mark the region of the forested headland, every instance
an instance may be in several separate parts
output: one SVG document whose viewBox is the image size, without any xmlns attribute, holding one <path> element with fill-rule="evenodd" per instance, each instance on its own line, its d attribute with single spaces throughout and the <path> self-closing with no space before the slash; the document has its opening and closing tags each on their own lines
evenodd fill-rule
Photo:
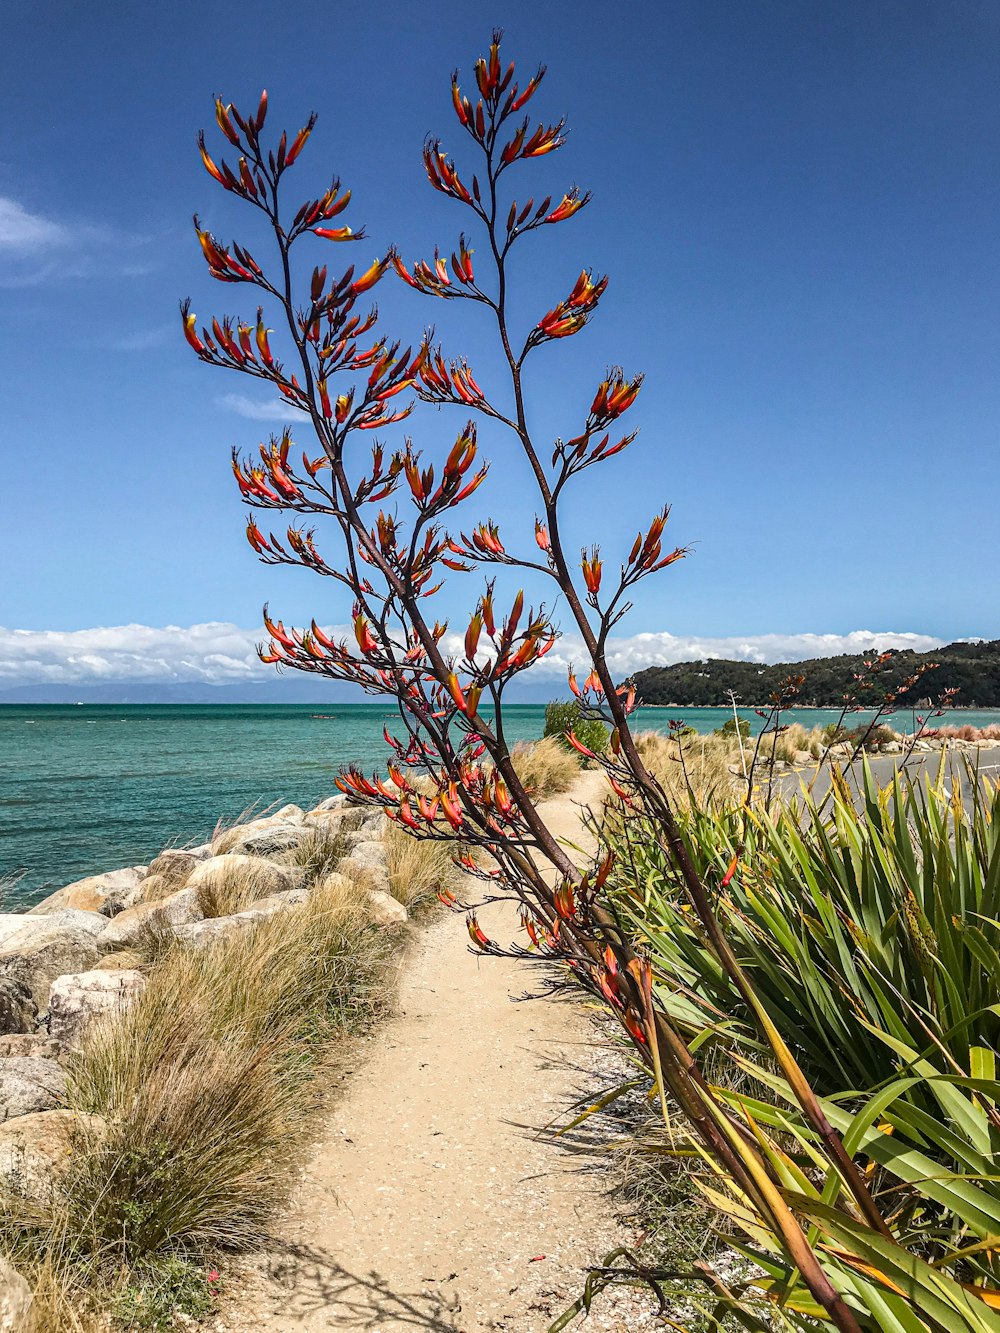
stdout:
<svg viewBox="0 0 1000 1333">
<path fill-rule="evenodd" d="M 722 659 L 688 662 L 646 669 L 633 676 L 640 699 L 648 705 L 725 706 L 732 690 L 740 703 L 750 706 L 766 704 L 772 691 L 778 690 L 789 675 L 805 677 L 796 703 L 803 706 L 834 707 L 840 705 L 845 695 L 856 688 L 855 677 L 864 671 L 864 665 L 874 654 L 857 654 L 813 659 L 795 663 L 766 664 Z M 877 673 L 863 699 L 875 707 L 922 665 L 937 664 L 934 670 L 925 675 L 905 701 L 915 705 L 925 698 L 936 699 L 944 690 L 956 689 L 955 706 L 986 708 L 1000 707 L 1000 639 L 991 641 L 953 643 L 932 652 L 894 651 L 884 670 Z"/>
</svg>

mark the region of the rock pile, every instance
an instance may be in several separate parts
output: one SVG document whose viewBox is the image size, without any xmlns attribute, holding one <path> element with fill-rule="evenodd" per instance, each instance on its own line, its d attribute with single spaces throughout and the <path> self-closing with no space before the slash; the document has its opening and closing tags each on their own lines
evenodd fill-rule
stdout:
<svg viewBox="0 0 1000 1333">
<path fill-rule="evenodd" d="M 14 1189 L 25 1198 L 38 1198 L 53 1187 L 57 1165 L 65 1163 L 74 1134 L 100 1135 L 103 1121 L 68 1110 L 66 1061 L 81 1049 L 91 1026 L 121 1012 L 141 995 L 147 983 L 142 967 L 150 936 L 196 949 L 304 903 L 310 894 L 310 874 L 294 861 L 297 848 L 305 853 L 320 835 L 337 835 L 343 853 L 334 871 L 325 866 L 325 881 L 340 874 L 367 900 L 372 923 L 393 930 L 407 922 L 407 909 L 391 895 L 384 835 L 389 823 L 381 813 L 350 805 L 346 796 L 331 797 L 307 813 L 295 805 L 227 831 L 200 847 L 164 850 L 147 866 L 132 866 L 89 877 L 61 888 L 25 913 L 0 913 L 0 1188 Z M 17 1273 L 0 1271 L 0 1330 L 25 1328 L 30 1297 Z M 238 910 L 218 915 L 217 906 L 232 900 L 234 883 L 253 896 Z"/>
</svg>

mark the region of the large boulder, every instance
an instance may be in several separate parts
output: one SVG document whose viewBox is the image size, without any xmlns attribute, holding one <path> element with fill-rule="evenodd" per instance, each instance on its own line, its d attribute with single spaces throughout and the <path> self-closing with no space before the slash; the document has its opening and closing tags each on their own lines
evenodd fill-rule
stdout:
<svg viewBox="0 0 1000 1333">
<path fill-rule="evenodd" d="M 377 924 L 387 929 L 396 930 L 406 924 L 409 918 L 406 907 L 390 894 L 380 890 L 373 889 L 368 891 L 367 900 L 371 918 Z"/>
<path fill-rule="evenodd" d="M 188 881 L 187 889 L 224 893 L 237 883 L 250 880 L 256 890 L 255 897 L 262 897 L 300 887 L 306 876 L 301 868 L 284 866 L 261 857 L 230 853 L 213 857 L 197 866 Z"/>
<path fill-rule="evenodd" d="M 122 1012 L 141 995 L 147 983 L 141 971 L 124 969 L 114 970 L 96 969 L 86 972 L 61 976 L 52 983 L 49 1000 L 49 1028 L 51 1036 L 67 1050 L 81 1050 L 89 1028 L 95 1021 L 108 1018 Z"/>
<path fill-rule="evenodd" d="M 150 932 L 171 933 L 178 926 L 201 920 L 204 915 L 197 890 L 192 887 L 186 887 L 158 901 L 138 904 L 122 912 L 111 920 L 101 937 L 103 947 L 118 951 L 137 943 Z"/>
<path fill-rule="evenodd" d="M 31 1333 L 38 1327 L 33 1312 L 34 1301 L 32 1291 L 26 1279 L 5 1259 L 0 1256 L 0 1333 Z"/>
<path fill-rule="evenodd" d="M 343 860 L 338 868 L 343 872 L 353 877 L 360 871 L 380 883 L 388 881 L 388 863 L 386 849 L 381 841 L 364 840 L 357 843 L 352 847 L 349 856 Z"/>
<path fill-rule="evenodd" d="M 348 805 L 348 798 L 346 794 L 342 793 L 324 799 L 318 803 L 310 813 L 312 814 L 325 813 L 344 810 Z"/>
<path fill-rule="evenodd" d="M 7 1034 L 0 1036 L 0 1059 L 29 1056 L 44 1059 L 58 1059 L 61 1053 L 57 1043 L 53 1042 L 45 1030 L 28 1033 Z"/>
<path fill-rule="evenodd" d="M 144 881 L 155 875 L 161 876 L 177 882 L 179 887 L 186 880 L 199 861 L 208 858 L 196 856 L 186 849 L 165 849 L 149 864 Z"/>
<path fill-rule="evenodd" d="M 309 895 L 303 890 L 297 889 L 278 893 L 257 901 L 239 912 L 211 918 L 176 929 L 176 936 L 179 941 L 195 948 L 204 948 L 218 941 L 252 928 L 276 915 L 290 910 L 304 902 Z"/>
<path fill-rule="evenodd" d="M 64 1104 L 66 1091 L 66 1074 L 56 1060 L 29 1056 L 0 1058 L 0 1123 L 37 1112 L 52 1110 Z"/>
<path fill-rule="evenodd" d="M 66 928 L 76 928 L 94 935 L 101 933 L 107 925 L 106 919 L 97 912 L 71 908 L 56 908 L 49 914 L 38 916 L 27 913 L 0 913 L 0 950 L 11 944 L 20 944 L 32 934 L 49 933 L 54 930 Z"/>
<path fill-rule="evenodd" d="M 268 857 L 292 850 L 307 843 L 314 835 L 314 829 L 301 818 L 262 826 L 249 825 L 227 844 L 226 849 L 228 853 L 260 857 Z"/>
<path fill-rule="evenodd" d="M 22 929 L 14 934 L 8 935 L 4 942 L 4 947 L 10 947 L 23 943 L 30 937 L 60 931 L 71 931 L 92 936 L 100 936 L 108 928 L 108 919 L 100 913 L 95 911 L 67 907 L 58 909 L 46 915 L 37 917 L 26 914 L 22 917 Z"/>
<path fill-rule="evenodd" d="M 99 935 L 78 926 L 64 925 L 41 931 L 33 929 L 9 938 L 0 948 L 0 982 L 11 981 L 26 987 L 40 1010 L 47 1008 L 50 985 L 55 978 L 66 973 L 90 970 L 100 958 Z"/>
<path fill-rule="evenodd" d="M 210 841 L 205 843 L 182 849 L 186 855 L 191 856 L 196 862 L 207 860 L 214 854 L 213 849 L 213 845 Z"/>
<path fill-rule="evenodd" d="M 65 908 L 75 908 L 93 912 L 101 912 L 109 899 L 135 889 L 146 866 L 131 866 L 84 878 L 61 888 L 30 909 L 30 915 L 47 915 Z"/>
<path fill-rule="evenodd" d="M 107 1124 L 102 1117 L 61 1109 L 31 1113 L 0 1125 L 0 1187 L 34 1204 L 42 1205 L 51 1200 L 75 1155 L 99 1144 L 106 1133 Z"/>
<path fill-rule="evenodd" d="M 369 809 L 363 813 L 360 823 L 360 828 L 368 833 L 368 837 L 373 840 L 384 838 L 391 825 L 391 821 L 382 809 Z"/>
<path fill-rule="evenodd" d="M 38 1010 L 28 987 L 14 978 L 0 978 L 0 1034 L 24 1034 L 34 1032 Z"/>
</svg>

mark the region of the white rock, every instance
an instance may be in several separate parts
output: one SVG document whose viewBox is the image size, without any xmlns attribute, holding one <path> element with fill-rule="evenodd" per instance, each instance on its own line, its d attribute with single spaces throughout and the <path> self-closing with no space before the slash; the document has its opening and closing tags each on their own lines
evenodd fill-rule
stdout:
<svg viewBox="0 0 1000 1333">
<path fill-rule="evenodd" d="M 310 813 L 315 814 L 343 810 L 348 804 L 348 798 L 346 794 L 342 793 L 327 798 L 319 802 Z"/>
<path fill-rule="evenodd" d="M 308 900 L 309 894 L 307 890 L 300 888 L 277 893 L 253 902 L 238 915 L 254 914 L 261 918 L 279 913 L 301 905 Z"/>
<path fill-rule="evenodd" d="M 102 947 L 118 950 L 138 941 L 149 931 L 165 932 L 172 931 L 177 927 L 202 919 L 203 914 L 197 890 L 191 886 L 190 881 L 188 886 L 159 901 L 137 905 L 122 912 L 112 919 L 101 937 Z"/>
<path fill-rule="evenodd" d="M 305 873 L 301 868 L 282 866 L 265 858 L 234 853 L 230 853 L 213 857 L 197 866 L 189 878 L 187 888 L 192 889 L 207 888 L 224 888 L 228 877 L 253 875 L 260 888 L 262 896 L 299 887 L 305 878 Z"/>
<path fill-rule="evenodd" d="M 64 1104 L 66 1091 L 66 1074 L 54 1059 L 30 1056 L 0 1058 L 0 1123 L 36 1112 L 54 1109 Z"/>
<path fill-rule="evenodd" d="M 32 1311 L 34 1303 L 32 1290 L 26 1280 L 5 1258 L 0 1258 L 0 1333 L 31 1333 L 36 1324 Z"/>
<path fill-rule="evenodd" d="M 34 1204 L 43 1205 L 52 1198 L 75 1153 L 97 1145 L 106 1133 L 106 1123 L 102 1117 L 60 1109 L 34 1113 L 0 1124 L 0 1181 L 5 1188 Z"/>
<path fill-rule="evenodd" d="M 68 1050 L 78 1050 L 82 1048 L 88 1029 L 97 1020 L 111 1017 L 122 1012 L 140 996 L 146 987 L 146 979 L 140 971 L 127 969 L 109 970 L 99 969 L 81 973 L 69 974 L 56 978 L 52 985 L 49 1000 L 49 1034 Z"/>
<path fill-rule="evenodd" d="M 230 915 L 210 918 L 191 925 L 178 928 L 176 935 L 179 941 L 194 948 L 204 948 L 220 940 L 250 929 L 273 916 L 274 912 L 270 907 L 263 910 L 249 909 Z"/>
<path fill-rule="evenodd" d="M 46 1009 L 51 982 L 57 977 L 70 972 L 88 970 L 96 965 L 100 954 L 96 936 L 87 930 L 62 927 L 39 933 L 33 931 L 23 939 L 16 935 L 5 941 L 0 952 L 0 976 L 19 983 L 29 990 L 39 1010 Z"/>
<path fill-rule="evenodd" d="M 382 809 L 367 810 L 361 819 L 361 829 L 367 832 L 369 839 L 374 840 L 384 838 L 390 826 L 390 821 Z"/>
<path fill-rule="evenodd" d="M 229 847 L 229 853 L 263 857 L 290 850 L 307 842 L 313 835 L 313 828 L 302 819 L 267 824 L 263 827 L 249 826 L 236 837 Z"/>
<path fill-rule="evenodd" d="M 56 908 L 49 914 L 38 916 L 27 913 L 0 914 L 0 948 L 5 949 L 21 944 L 35 936 L 51 933 L 56 930 L 77 929 L 84 934 L 99 935 L 107 928 L 108 920 L 97 912 L 70 908 Z"/>
<path fill-rule="evenodd" d="M 352 867 L 359 869 L 379 879 L 388 878 L 388 864 L 385 846 L 381 841 L 366 841 L 359 842 L 353 846 L 348 857 L 338 867 L 348 874 L 352 873 Z"/>
<path fill-rule="evenodd" d="M 84 878 L 59 889 L 30 909 L 28 915 L 49 915 L 63 908 L 77 908 L 99 913 L 109 898 L 130 891 L 136 887 L 142 874 L 146 870 L 146 866 L 131 866 Z"/>
<path fill-rule="evenodd" d="M 390 894 L 378 889 L 368 890 L 367 899 L 373 920 L 379 925 L 387 928 L 394 929 L 404 925 L 409 919 L 406 907 Z"/>
</svg>

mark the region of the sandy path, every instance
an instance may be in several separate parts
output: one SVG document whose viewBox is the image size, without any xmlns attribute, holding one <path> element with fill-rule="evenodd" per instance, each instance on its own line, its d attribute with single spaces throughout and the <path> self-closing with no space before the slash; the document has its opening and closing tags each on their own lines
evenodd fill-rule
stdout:
<svg viewBox="0 0 1000 1333">
<path fill-rule="evenodd" d="M 397 1013 L 376 1034 L 369 1057 L 354 1073 L 343 1096 L 331 1108 L 329 1123 L 260 1282 L 252 1282 L 252 1314 L 226 1318 L 227 1327 L 298 1331 L 336 1330 L 539 1333 L 581 1292 L 583 1267 L 624 1241 L 590 1158 L 558 1148 L 535 1133 L 594 1083 L 577 1068 L 593 1035 L 588 1015 L 579 1002 L 547 998 L 512 1004 L 537 974 L 504 959 L 478 959 L 469 953 L 463 919 L 447 914 L 425 929 L 403 968 Z M 570 797 L 548 803 L 546 810 L 556 836 L 580 842 L 580 802 L 597 800 L 604 777 L 586 773 Z M 512 939 L 513 913 L 505 904 L 479 914 L 486 933 Z M 625 1328 L 607 1309 L 588 1322 L 590 1330 Z"/>
</svg>

